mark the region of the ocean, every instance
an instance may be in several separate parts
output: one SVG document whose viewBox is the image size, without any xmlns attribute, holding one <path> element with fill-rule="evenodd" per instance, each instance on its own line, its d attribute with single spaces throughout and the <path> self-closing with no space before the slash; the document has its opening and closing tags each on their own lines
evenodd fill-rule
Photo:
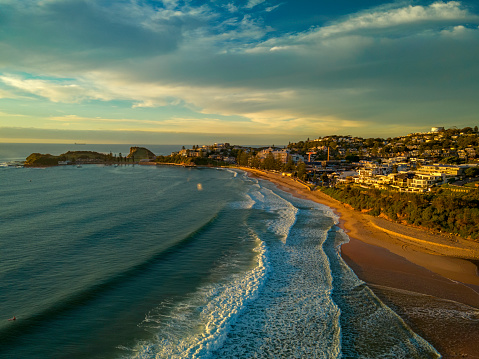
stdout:
<svg viewBox="0 0 479 359">
<path fill-rule="evenodd" d="M 122 166 L 84 165 L 47 168 L 0 167 L 0 358 L 409 358 L 436 358 L 441 357 L 431 345 L 415 333 L 360 280 L 340 257 L 340 246 L 349 239 L 337 226 L 338 219 L 328 207 L 291 196 L 269 182 L 256 179 L 239 170 L 158 166 Z M 15 160 L 22 155 L 12 149 L 9 155 L 0 152 L 0 162 Z"/>
</svg>

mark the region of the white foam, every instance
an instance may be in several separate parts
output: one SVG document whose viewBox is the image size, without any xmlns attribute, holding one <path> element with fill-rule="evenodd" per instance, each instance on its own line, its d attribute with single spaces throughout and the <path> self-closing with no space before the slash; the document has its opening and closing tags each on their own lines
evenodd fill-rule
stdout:
<svg viewBox="0 0 479 359">
<path fill-rule="evenodd" d="M 259 290 L 263 284 L 268 270 L 267 250 L 265 244 L 258 239 L 258 246 L 254 249 L 257 253 L 257 264 L 253 269 L 242 275 L 233 275 L 225 285 L 212 285 L 204 287 L 188 300 L 176 306 L 168 317 L 147 318 L 147 322 L 157 323 L 162 329 L 156 342 L 140 343 L 133 358 L 208 358 L 214 350 L 218 349 L 223 343 L 230 329 L 246 305 L 257 297 Z"/>
<path fill-rule="evenodd" d="M 244 194 L 244 200 L 230 203 L 229 207 L 236 209 L 252 209 L 256 202 L 252 197 L 252 196 L 248 194 Z"/>
<path fill-rule="evenodd" d="M 326 238 L 327 228 L 313 224 L 322 214 L 314 210 L 301 209 L 302 216 L 297 219 L 298 209 L 291 203 L 271 192 L 262 191 L 265 196 L 264 209 L 276 214 L 279 222 L 283 222 L 280 228 L 287 228 L 287 236 L 286 243 L 270 240 L 268 245 L 271 271 L 258 299 L 249 305 L 242 316 L 238 319 L 223 347 L 215 352 L 215 358 L 289 357 L 296 358 L 337 358 L 341 356 L 339 317 L 340 311 L 331 298 L 332 281 L 326 256 L 320 245 Z M 311 226 L 304 225 L 303 220 L 310 221 Z M 284 234 L 285 230 L 276 230 L 276 234 Z M 287 213 L 289 212 L 294 214 L 294 222 Z M 297 220 L 302 220 L 296 229 Z"/>
<path fill-rule="evenodd" d="M 225 171 L 230 173 L 233 174 L 233 178 L 237 177 L 238 173 L 239 172 L 226 168 L 221 168 L 222 170 L 226 170 Z"/>
<path fill-rule="evenodd" d="M 262 209 L 270 213 L 276 214 L 278 217 L 271 220 L 267 220 L 268 229 L 280 238 L 283 243 L 286 243 L 290 231 L 296 221 L 299 210 L 289 201 L 283 198 L 271 190 L 264 187 L 254 193 L 256 197 L 256 202 L 253 208 Z"/>
</svg>

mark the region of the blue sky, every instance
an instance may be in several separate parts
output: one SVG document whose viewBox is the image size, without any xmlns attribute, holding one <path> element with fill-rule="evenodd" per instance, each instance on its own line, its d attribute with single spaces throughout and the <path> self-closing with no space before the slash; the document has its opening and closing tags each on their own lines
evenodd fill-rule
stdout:
<svg viewBox="0 0 479 359">
<path fill-rule="evenodd" d="M 277 0 L 210 1 L 168 0 L 0 0 L 0 142 L 60 142 L 167 144 L 229 142 L 240 144 L 279 144 L 333 134 L 354 135 L 366 137 L 387 137 L 428 130 L 432 126 L 456 127 L 476 126 L 479 122 L 479 7 L 476 1 L 398 1 L 394 2 L 339 0 L 335 1 Z"/>
</svg>

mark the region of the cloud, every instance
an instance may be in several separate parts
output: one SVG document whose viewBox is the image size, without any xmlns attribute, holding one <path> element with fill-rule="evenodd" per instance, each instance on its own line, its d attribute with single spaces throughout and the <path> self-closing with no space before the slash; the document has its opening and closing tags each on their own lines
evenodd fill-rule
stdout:
<svg viewBox="0 0 479 359">
<path fill-rule="evenodd" d="M 39 79 L 24 79 L 17 76 L 6 75 L 0 76 L 0 80 L 5 84 L 15 89 L 20 90 L 23 92 L 39 96 L 46 98 L 53 102 L 78 102 L 87 99 L 111 100 L 105 94 L 90 88 L 83 87 L 75 81 L 60 82 L 56 81 L 51 81 Z"/>
<path fill-rule="evenodd" d="M 240 9 L 233 3 L 229 3 L 223 6 L 231 13 L 235 13 Z"/>
<path fill-rule="evenodd" d="M 145 131 L 123 130 L 80 130 L 58 129 L 21 128 L 19 127 L 0 127 L 0 142 L 19 143 L 23 142 L 36 143 L 45 143 L 49 142 L 58 143 L 69 143 L 76 142 L 80 139 L 89 143 L 112 144 L 153 144 L 157 143 L 166 144 L 209 144 L 217 142 L 228 142 L 236 144 L 249 145 L 257 145 L 286 144 L 290 141 L 299 141 L 302 137 L 289 134 L 273 134 L 268 136 L 268 141 L 265 141 L 264 135 L 260 134 L 224 133 L 201 133 L 184 131 L 180 132 Z"/>
<path fill-rule="evenodd" d="M 26 117 L 25 115 L 13 113 L 8 113 L 1 111 L 0 112 L 0 118 L 3 117 L 8 117 L 6 118 L 13 117 Z"/>
<path fill-rule="evenodd" d="M 283 4 L 276 4 L 278 5 L 271 6 L 266 8 L 265 11 L 267 12 L 271 12 L 275 10 L 281 6 Z"/>
<path fill-rule="evenodd" d="M 248 0 L 248 2 L 246 6 L 245 7 L 249 9 L 253 8 L 265 2 L 265 0 Z"/>
<path fill-rule="evenodd" d="M 13 98 L 17 97 L 17 96 L 10 92 L 2 89 L 0 89 L 0 99 L 9 98 Z"/>
<path fill-rule="evenodd" d="M 136 125 L 140 124 L 145 125 L 157 125 L 161 122 L 152 120 L 127 119 L 123 119 L 105 118 L 97 117 L 91 118 L 82 116 L 72 115 L 65 115 L 59 116 L 50 117 L 49 120 L 52 121 L 68 123 L 77 123 L 81 124 L 90 123 L 101 124 L 105 123 L 119 125 L 125 124 Z"/>
<path fill-rule="evenodd" d="M 462 8 L 461 3 L 456 1 L 451 1 L 447 2 L 435 2 L 428 6 L 415 5 L 411 5 L 395 9 L 391 9 L 386 11 L 376 11 L 357 14 L 337 23 L 319 29 L 316 33 L 321 36 L 325 37 L 341 33 L 350 33 L 354 31 L 369 29 L 380 29 L 389 28 L 402 25 L 410 25 L 416 23 L 434 22 L 455 21 L 459 21 L 478 20 L 478 17 L 469 13 L 466 9 Z"/>
<path fill-rule="evenodd" d="M 322 25 L 285 34 L 276 31 L 267 25 L 265 12 L 276 7 L 260 0 L 246 2 L 246 9 L 232 2 L 226 4 L 203 3 L 199 7 L 188 1 L 128 1 L 102 2 L 85 0 L 33 1 L 27 7 L 24 2 L 6 1 L 0 18 L 9 36 L 0 40 L 0 64 L 6 71 L 0 78 L 4 85 L 0 97 L 33 95 L 57 103 L 82 104 L 91 100 L 128 102 L 132 108 L 127 117 L 157 109 L 157 121 L 152 117 L 142 122 L 153 131 L 193 128 L 198 131 L 242 131 L 249 133 L 299 133 L 367 128 L 374 123 L 384 125 L 385 118 L 412 124 L 425 117 L 438 116 L 442 118 L 454 112 L 445 107 L 453 107 L 457 117 L 465 118 L 478 109 L 471 99 L 479 90 L 479 41 L 478 16 L 460 2 L 454 1 L 417 5 L 394 3 L 348 15 Z M 84 116 L 49 119 L 75 127 L 82 123 L 133 129 L 143 120 L 115 119 L 103 114 L 101 120 Z M 183 115 L 172 116 L 168 111 L 182 108 Z"/>
<path fill-rule="evenodd" d="M 100 2 L 88 0 L 38 1 L 28 1 L 28 6 L 23 2 L 8 2 L 3 6 L 1 15 L 2 27 L 8 30 L 9 36 L 2 39 L 0 57 L 0 64 L 14 64 L 18 62 L 26 65 L 30 68 L 37 67 L 48 68 L 49 61 L 60 70 L 64 68 L 68 71 L 72 70 L 74 64 L 84 66 L 97 66 L 113 60 L 142 57 L 169 53 L 177 49 L 184 39 L 186 33 L 205 26 L 211 15 L 207 6 L 192 7 L 185 5 L 180 7 L 173 1 L 163 1 L 164 7 L 154 7 L 144 2 L 123 0 L 111 2 Z"/>
<path fill-rule="evenodd" d="M 450 27 L 467 23 L 479 23 L 479 16 L 471 13 L 457 1 L 444 2 L 435 2 L 428 6 L 416 5 L 410 5 L 397 8 L 388 7 L 384 9 L 383 7 L 350 15 L 342 19 L 323 26 L 315 27 L 307 31 L 270 39 L 253 47 L 257 50 L 263 49 L 265 51 L 283 49 L 290 49 L 297 52 L 299 48 L 310 48 L 314 46 L 327 44 L 328 41 L 334 45 L 343 39 L 348 37 L 387 38 L 409 37 L 420 33 L 433 31 L 438 33 L 446 27 Z"/>
</svg>

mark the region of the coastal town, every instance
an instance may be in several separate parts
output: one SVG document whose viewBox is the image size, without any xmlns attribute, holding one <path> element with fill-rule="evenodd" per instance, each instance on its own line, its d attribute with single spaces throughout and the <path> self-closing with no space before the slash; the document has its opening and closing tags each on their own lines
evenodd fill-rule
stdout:
<svg viewBox="0 0 479 359">
<path fill-rule="evenodd" d="M 282 148 L 274 146 L 259 148 L 232 146 L 227 143 L 208 146 L 194 146 L 190 149 L 185 148 L 168 156 L 159 156 L 141 161 L 156 161 L 150 164 L 173 163 L 185 166 L 213 165 L 234 166 L 250 171 L 256 171 L 294 180 L 315 193 L 321 192 L 358 211 L 393 222 L 477 241 L 479 237 L 479 161 L 476 154 L 479 150 L 479 134 L 477 128 L 449 129 L 436 127 L 427 132 L 387 139 L 344 136 L 330 136 L 288 144 Z"/>
<path fill-rule="evenodd" d="M 455 128 L 432 127 L 429 132 L 415 133 L 393 138 L 366 138 L 334 135 L 305 140 L 283 146 L 254 147 L 234 145 L 227 143 L 216 143 L 209 145 L 195 145 L 167 155 L 156 155 L 144 147 L 131 147 L 128 155 L 82 151 L 70 151 L 58 156 L 46 154 L 33 153 L 24 161 L 26 166 L 78 165 L 89 164 L 175 164 L 185 166 L 238 166 L 269 171 L 282 174 L 313 186 L 334 187 L 341 185 L 355 185 L 360 187 L 403 192 L 424 193 L 440 187 L 451 191 L 468 192 L 479 187 L 479 132 L 477 126 L 459 129 Z"/>
<path fill-rule="evenodd" d="M 400 137 L 384 139 L 378 138 L 365 138 L 346 136 L 329 136 L 293 143 L 283 147 L 256 148 L 231 145 L 227 143 L 216 143 L 212 145 L 194 146 L 190 149 L 185 148 L 168 156 L 159 156 L 156 160 L 163 162 L 187 163 L 192 164 L 223 163 L 227 165 L 237 165 L 282 173 L 285 176 L 291 176 L 313 185 L 334 186 L 341 184 L 355 184 L 364 188 L 372 188 L 408 192 L 423 193 L 442 186 L 451 190 L 467 192 L 477 187 L 479 172 L 479 135 L 477 126 L 473 128 L 467 127 L 462 129 L 437 127 L 432 128 L 429 132 L 415 133 Z"/>
</svg>

